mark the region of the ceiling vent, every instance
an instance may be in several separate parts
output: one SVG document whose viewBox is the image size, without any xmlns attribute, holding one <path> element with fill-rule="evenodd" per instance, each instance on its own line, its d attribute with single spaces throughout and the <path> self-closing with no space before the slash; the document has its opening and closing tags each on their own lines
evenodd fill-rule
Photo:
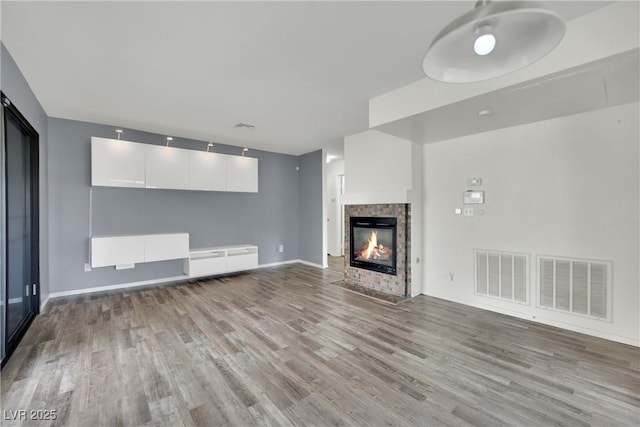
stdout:
<svg viewBox="0 0 640 427">
<path fill-rule="evenodd" d="M 244 128 L 251 129 L 255 128 L 255 125 L 243 123 L 239 123 L 235 125 L 235 128 Z"/>
</svg>

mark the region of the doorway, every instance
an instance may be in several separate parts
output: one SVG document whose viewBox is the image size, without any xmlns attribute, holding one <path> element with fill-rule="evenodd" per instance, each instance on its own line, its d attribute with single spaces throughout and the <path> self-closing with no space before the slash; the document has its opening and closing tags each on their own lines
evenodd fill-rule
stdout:
<svg viewBox="0 0 640 427">
<path fill-rule="evenodd" d="M 39 281 L 38 176 L 38 153 L 39 137 L 37 132 L 4 94 L 0 92 L 2 105 L 0 152 L 0 170 L 2 178 L 0 203 L 1 233 L 0 299 L 2 322 L 1 332 L 2 338 L 1 342 L 2 366 L 4 365 L 25 333 L 33 319 L 39 311 Z"/>
</svg>

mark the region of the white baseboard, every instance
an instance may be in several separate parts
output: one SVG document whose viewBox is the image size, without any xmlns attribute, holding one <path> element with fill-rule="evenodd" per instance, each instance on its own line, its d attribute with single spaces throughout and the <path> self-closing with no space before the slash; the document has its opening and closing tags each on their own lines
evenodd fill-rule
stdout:
<svg viewBox="0 0 640 427">
<path fill-rule="evenodd" d="M 322 268 L 326 268 L 329 266 L 323 266 L 319 264 L 312 263 L 304 260 L 298 259 L 293 259 L 295 260 L 290 260 L 284 261 L 265 264 L 260 265 L 259 268 L 278 266 L 282 265 L 293 264 L 298 263 L 314 267 L 324 269 Z"/>
<path fill-rule="evenodd" d="M 147 286 L 178 281 L 183 281 L 200 277 L 208 277 L 206 276 L 195 276 L 179 275 L 181 276 L 168 277 L 142 281 L 117 284 L 97 287 L 77 289 L 73 290 L 56 292 L 51 292 L 44 304 L 41 304 L 41 310 L 50 298 L 94 293 L 113 290 Z M 300 263 L 314 267 L 323 268 L 322 266 L 299 259 L 278 262 L 258 265 L 258 268 L 262 268 L 271 267 L 289 264 Z M 245 271 L 252 271 L 250 270 L 242 270 Z"/>
<path fill-rule="evenodd" d="M 259 265 L 259 268 L 266 268 L 271 267 L 284 265 L 297 263 L 301 261 L 297 259 L 293 259 L 295 260 L 289 260 L 276 262 L 264 264 Z"/>
<path fill-rule="evenodd" d="M 44 300 L 40 302 L 40 312 L 42 312 L 46 306 L 49 301 L 50 297 L 50 295 L 46 295 Z"/>
<path fill-rule="evenodd" d="M 133 282 L 118 284 L 96 287 L 79 289 L 59 292 L 51 292 L 48 298 L 54 298 L 66 296 L 78 295 L 113 290 L 136 287 L 140 287 L 176 281 L 188 280 L 190 276 L 182 275 L 180 276 L 168 277 L 143 281 Z"/>
<path fill-rule="evenodd" d="M 307 261 L 305 260 L 297 259 L 296 262 L 310 266 L 319 268 L 323 269 L 328 267 L 326 266 L 325 266 Z"/>
<path fill-rule="evenodd" d="M 441 299 L 477 308 L 502 314 L 538 323 L 588 335 L 638 347 L 640 347 L 640 341 L 631 338 L 603 332 L 589 328 L 576 325 L 542 317 L 538 315 L 533 319 L 531 315 L 522 313 L 517 311 L 491 305 L 474 302 L 463 299 L 444 297 L 436 295 L 430 295 L 423 292 L 423 295 Z"/>
</svg>

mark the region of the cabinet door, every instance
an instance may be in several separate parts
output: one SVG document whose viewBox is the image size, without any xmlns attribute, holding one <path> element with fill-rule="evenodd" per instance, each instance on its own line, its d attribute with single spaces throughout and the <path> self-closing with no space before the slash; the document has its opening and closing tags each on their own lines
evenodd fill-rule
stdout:
<svg viewBox="0 0 640 427">
<path fill-rule="evenodd" d="M 221 274 L 226 272 L 226 264 L 227 262 L 224 250 L 214 251 L 207 253 L 192 254 L 190 258 L 184 262 L 185 268 L 184 272 L 189 276 L 200 276 Z"/>
<path fill-rule="evenodd" d="M 227 271 L 229 272 L 253 269 L 258 268 L 258 255 L 256 246 L 247 248 L 227 250 Z"/>
<path fill-rule="evenodd" d="M 151 145 L 146 145 L 145 161 L 146 177 L 146 188 L 173 189 L 188 189 L 189 150 L 180 149 L 171 147 Z"/>
<path fill-rule="evenodd" d="M 189 257 L 189 237 L 188 233 L 178 233 L 174 234 L 145 235 L 145 262 L 150 262 L 174 259 L 187 258 Z"/>
<path fill-rule="evenodd" d="M 244 192 L 258 192 L 258 159 L 249 157 L 233 156 L 227 156 L 227 168 L 226 172 L 227 180 L 227 191 Z"/>
<path fill-rule="evenodd" d="M 134 187 L 145 188 L 145 146 L 133 142 L 102 138 L 91 137 L 91 186 Z"/>
<path fill-rule="evenodd" d="M 145 262 L 145 243 L 144 236 L 118 236 L 116 237 L 95 237 L 91 238 L 91 266 L 95 268 L 99 267 L 119 265 L 127 265 Z"/>
<path fill-rule="evenodd" d="M 226 191 L 226 157 L 226 155 L 215 153 L 196 151 L 189 151 L 189 189 L 193 190 L 214 191 Z"/>
</svg>

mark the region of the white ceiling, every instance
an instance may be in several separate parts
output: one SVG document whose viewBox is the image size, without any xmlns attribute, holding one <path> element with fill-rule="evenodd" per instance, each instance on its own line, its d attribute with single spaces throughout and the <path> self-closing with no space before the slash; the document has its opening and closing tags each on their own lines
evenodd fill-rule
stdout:
<svg viewBox="0 0 640 427">
<path fill-rule="evenodd" d="M 2 39 L 49 116 L 85 121 L 297 155 L 324 148 L 336 156 L 341 154 L 343 137 L 368 129 L 368 99 L 423 78 L 421 63 L 429 43 L 445 24 L 474 7 L 475 1 L 377 2 L 17 2 L 1 1 Z M 568 21 L 601 7 L 610 2 L 547 2 Z M 256 125 L 252 130 L 234 128 L 239 122 Z"/>
</svg>

